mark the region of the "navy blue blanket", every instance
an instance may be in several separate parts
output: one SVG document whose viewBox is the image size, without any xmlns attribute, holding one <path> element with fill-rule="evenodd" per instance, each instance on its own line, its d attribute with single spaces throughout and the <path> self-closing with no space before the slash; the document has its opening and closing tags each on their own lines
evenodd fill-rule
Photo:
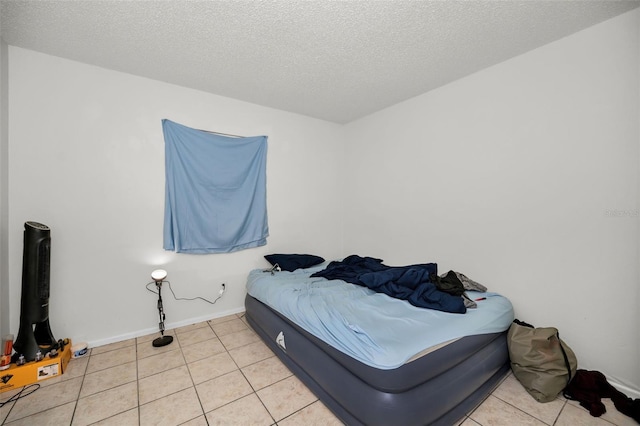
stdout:
<svg viewBox="0 0 640 426">
<path fill-rule="evenodd" d="M 383 293 L 395 298 L 406 300 L 414 306 L 453 313 L 466 313 L 466 308 L 462 297 L 449 294 L 439 290 L 431 280 L 432 275 L 437 276 L 437 265 L 433 263 L 420 264 L 398 267 L 391 267 L 383 264 L 381 259 L 351 255 L 341 261 L 333 261 L 325 269 L 310 275 L 314 277 L 323 277 L 329 279 L 337 279 L 367 287 L 377 292 Z"/>
</svg>

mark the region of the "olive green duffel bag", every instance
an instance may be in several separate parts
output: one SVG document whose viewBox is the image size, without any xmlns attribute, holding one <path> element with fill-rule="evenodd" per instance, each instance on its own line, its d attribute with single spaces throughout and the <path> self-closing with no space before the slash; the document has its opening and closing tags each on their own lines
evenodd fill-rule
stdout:
<svg viewBox="0 0 640 426">
<path fill-rule="evenodd" d="M 529 324 L 516 320 L 511 324 L 507 338 L 511 367 L 515 376 L 531 396 L 539 402 L 548 402 L 554 400 L 568 384 L 574 376 L 577 368 L 577 358 L 569 346 L 561 340 L 557 329 L 552 327 L 536 328 Z"/>
</svg>

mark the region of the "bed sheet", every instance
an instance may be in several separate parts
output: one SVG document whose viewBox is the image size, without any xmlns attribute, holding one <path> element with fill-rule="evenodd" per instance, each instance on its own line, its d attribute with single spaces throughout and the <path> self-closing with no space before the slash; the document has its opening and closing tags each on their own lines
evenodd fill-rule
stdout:
<svg viewBox="0 0 640 426">
<path fill-rule="evenodd" d="M 470 298 L 479 300 L 477 309 L 470 309 L 464 314 L 457 314 L 416 307 L 403 300 L 399 300 L 363 287 L 340 280 L 328 280 L 324 278 L 310 278 L 311 274 L 322 269 L 325 265 L 290 272 L 284 271 L 271 273 L 260 270 L 251 271 L 247 280 L 247 293 L 275 310 L 308 332 L 340 351 L 367 365 L 381 369 L 394 369 L 404 364 L 424 350 L 436 345 L 465 336 L 501 332 L 508 329 L 514 318 L 513 308 L 509 300 L 500 294 L 489 292 L 467 292 Z"/>
</svg>

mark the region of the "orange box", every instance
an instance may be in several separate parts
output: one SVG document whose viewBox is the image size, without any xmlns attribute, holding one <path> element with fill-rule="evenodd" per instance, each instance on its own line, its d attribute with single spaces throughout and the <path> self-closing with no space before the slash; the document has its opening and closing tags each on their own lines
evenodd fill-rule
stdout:
<svg viewBox="0 0 640 426">
<path fill-rule="evenodd" d="M 41 361 L 34 361 L 28 362 L 21 366 L 17 366 L 14 362 L 7 370 L 0 370 L 0 393 L 16 389 L 51 378 L 62 375 L 66 369 L 71 357 L 71 339 L 65 347 L 54 359 L 47 356 Z"/>
</svg>

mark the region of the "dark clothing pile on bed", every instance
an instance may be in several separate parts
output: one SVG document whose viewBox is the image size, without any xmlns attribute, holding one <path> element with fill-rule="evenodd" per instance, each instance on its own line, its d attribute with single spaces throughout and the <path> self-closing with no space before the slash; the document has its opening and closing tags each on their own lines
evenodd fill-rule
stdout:
<svg viewBox="0 0 640 426">
<path fill-rule="evenodd" d="M 580 405 L 588 410 L 592 416 L 599 417 L 606 412 L 605 405 L 601 402 L 601 398 L 610 398 L 618 410 L 622 413 L 634 419 L 640 424 L 640 399 L 631 399 L 610 384 L 602 373 L 597 371 L 591 371 L 579 369 L 574 377 L 565 389 L 563 393 L 566 398 L 579 401 Z"/>
<path fill-rule="evenodd" d="M 332 261 L 324 270 L 314 273 L 311 277 L 323 277 L 329 279 L 339 279 L 351 283 L 367 287 L 377 292 L 383 293 L 395 298 L 405 300 L 415 306 L 453 313 L 466 313 L 465 303 L 460 293 L 455 294 L 437 289 L 437 265 L 433 263 L 420 264 L 398 267 L 392 267 L 382 264 L 382 260 L 370 257 L 361 257 L 357 255 L 350 255 L 342 261 Z"/>
</svg>

